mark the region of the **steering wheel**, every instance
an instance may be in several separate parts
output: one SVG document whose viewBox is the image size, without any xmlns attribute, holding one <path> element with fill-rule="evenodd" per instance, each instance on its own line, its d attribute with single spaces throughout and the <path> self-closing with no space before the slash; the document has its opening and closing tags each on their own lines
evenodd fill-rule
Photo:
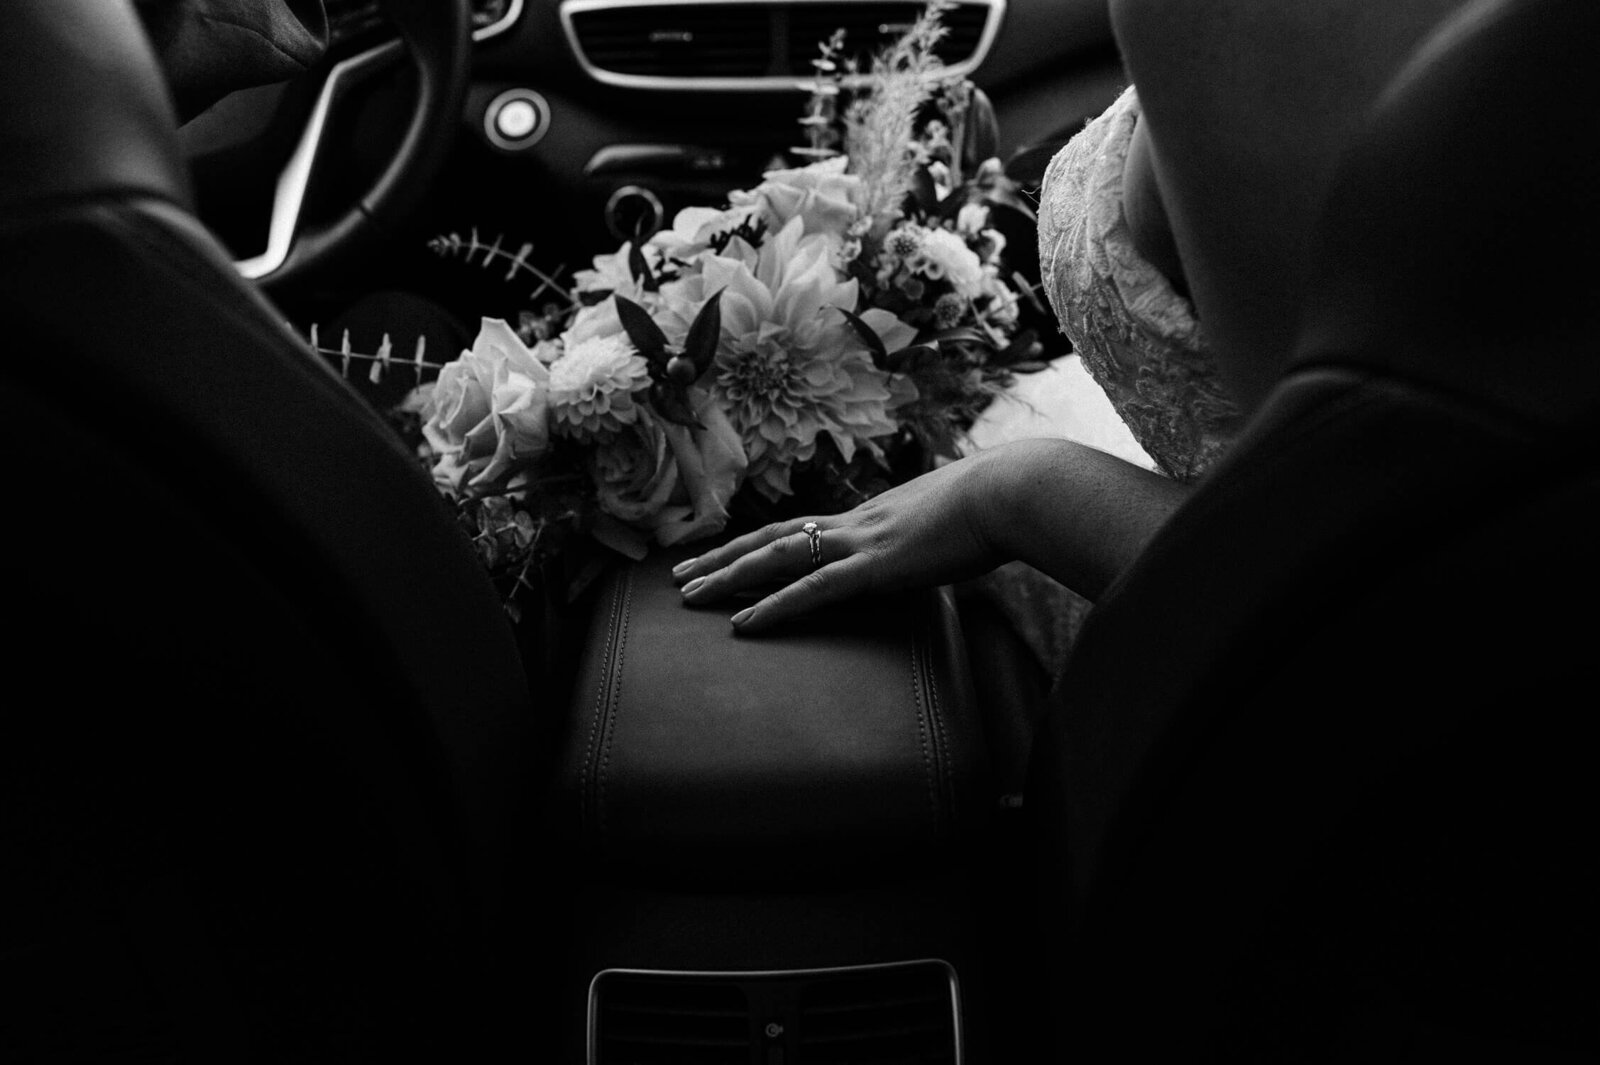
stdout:
<svg viewBox="0 0 1600 1065">
<path fill-rule="evenodd" d="M 399 223 L 414 208 L 444 162 L 463 106 L 470 73 L 472 33 L 472 0 L 381 0 L 382 7 L 400 37 L 337 62 L 328 72 L 293 154 L 278 180 L 265 252 L 236 264 L 242 275 L 270 288 L 290 287 L 371 245 Z M 336 218 L 310 227 L 302 222 L 301 213 L 333 111 L 350 88 L 400 59 L 403 54 L 415 69 L 418 93 L 414 112 L 398 150 L 368 190 Z"/>
</svg>

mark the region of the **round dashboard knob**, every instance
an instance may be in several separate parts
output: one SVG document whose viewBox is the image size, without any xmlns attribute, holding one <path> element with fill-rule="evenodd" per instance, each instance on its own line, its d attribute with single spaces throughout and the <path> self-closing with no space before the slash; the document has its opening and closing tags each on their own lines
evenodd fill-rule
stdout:
<svg viewBox="0 0 1600 1065">
<path fill-rule="evenodd" d="M 541 140 L 549 128 L 550 112 L 548 104 L 542 96 L 532 89 L 514 88 L 500 93 L 491 100 L 484 114 L 484 133 L 493 145 L 508 151 L 521 150 L 532 146 Z"/>
<path fill-rule="evenodd" d="M 509 140 L 519 140 L 529 135 L 539 125 L 539 116 L 532 103 L 524 99 L 514 99 L 504 104 L 494 117 L 495 126 L 502 136 Z"/>
<path fill-rule="evenodd" d="M 665 207 L 657 195 L 649 189 L 639 185 L 625 185 L 615 190 L 608 199 L 604 211 L 605 220 L 609 231 L 614 238 L 625 241 L 644 240 L 659 230 L 665 221 Z"/>
</svg>

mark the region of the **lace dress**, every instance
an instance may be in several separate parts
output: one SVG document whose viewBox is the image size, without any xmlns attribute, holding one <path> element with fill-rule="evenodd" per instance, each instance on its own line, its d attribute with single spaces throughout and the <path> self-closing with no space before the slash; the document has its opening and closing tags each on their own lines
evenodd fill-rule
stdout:
<svg viewBox="0 0 1600 1065">
<path fill-rule="evenodd" d="M 1217 459 L 1240 425 L 1240 413 L 1224 393 L 1191 305 L 1134 247 L 1122 208 L 1122 175 L 1138 113 L 1138 98 L 1131 87 L 1106 111 L 1064 146 L 1048 167 L 1041 192 L 1039 231 L 1042 282 L 1060 323 L 1089 372 L 1138 441 L 1163 472 L 1183 482 L 1194 479 Z"/>
<path fill-rule="evenodd" d="M 1191 304 L 1135 248 L 1123 212 L 1122 175 L 1138 113 L 1138 98 L 1131 88 L 1057 153 L 1048 168 L 1041 192 L 1039 235 L 1043 286 L 1060 323 L 1093 381 L 1105 392 L 1117 414 L 1162 473 L 1181 481 L 1192 481 L 1219 458 L 1241 423 L 1240 413 L 1224 392 Z M 1027 645 L 1046 677 L 1059 677 L 1090 603 L 1024 564 L 1014 562 L 993 572 L 971 590 L 1004 618 Z"/>
</svg>

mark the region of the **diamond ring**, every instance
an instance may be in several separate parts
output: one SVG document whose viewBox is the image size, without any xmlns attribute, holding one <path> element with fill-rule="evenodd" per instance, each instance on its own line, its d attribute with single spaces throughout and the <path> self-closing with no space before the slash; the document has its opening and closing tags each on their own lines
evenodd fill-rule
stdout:
<svg viewBox="0 0 1600 1065">
<path fill-rule="evenodd" d="M 801 530 L 808 538 L 813 569 L 820 568 L 822 564 L 822 554 L 821 531 L 816 521 L 808 521 L 802 526 Z"/>
</svg>

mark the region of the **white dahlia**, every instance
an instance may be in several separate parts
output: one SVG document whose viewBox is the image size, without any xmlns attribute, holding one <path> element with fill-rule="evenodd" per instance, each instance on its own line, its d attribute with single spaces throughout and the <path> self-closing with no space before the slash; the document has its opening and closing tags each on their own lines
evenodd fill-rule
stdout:
<svg viewBox="0 0 1600 1065">
<path fill-rule="evenodd" d="M 847 460 L 859 446 L 897 429 L 889 409 L 898 396 L 891 388 L 888 374 L 875 368 L 865 344 L 840 312 L 856 308 L 858 283 L 841 278 L 830 257 L 831 238 L 823 234 L 803 235 L 804 222 L 797 215 L 757 250 L 736 237 L 722 256 L 707 256 L 700 281 L 706 294 L 722 290 L 720 343 L 707 382 L 741 436 L 749 460 L 748 479 L 771 500 L 790 492 L 789 475 L 794 463 L 814 457 L 819 434 L 827 433 Z M 885 311 L 867 311 L 862 317 L 894 348 L 912 331 Z"/>
<path fill-rule="evenodd" d="M 581 441 L 587 441 L 616 431 L 634 422 L 639 415 L 634 393 L 647 387 L 650 380 L 647 361 L 636 352 L 625 335 L 610 335 L 589 338 L 575 343 L 549 369 L 549 404 L 554 431 Z"/>
</svg>

